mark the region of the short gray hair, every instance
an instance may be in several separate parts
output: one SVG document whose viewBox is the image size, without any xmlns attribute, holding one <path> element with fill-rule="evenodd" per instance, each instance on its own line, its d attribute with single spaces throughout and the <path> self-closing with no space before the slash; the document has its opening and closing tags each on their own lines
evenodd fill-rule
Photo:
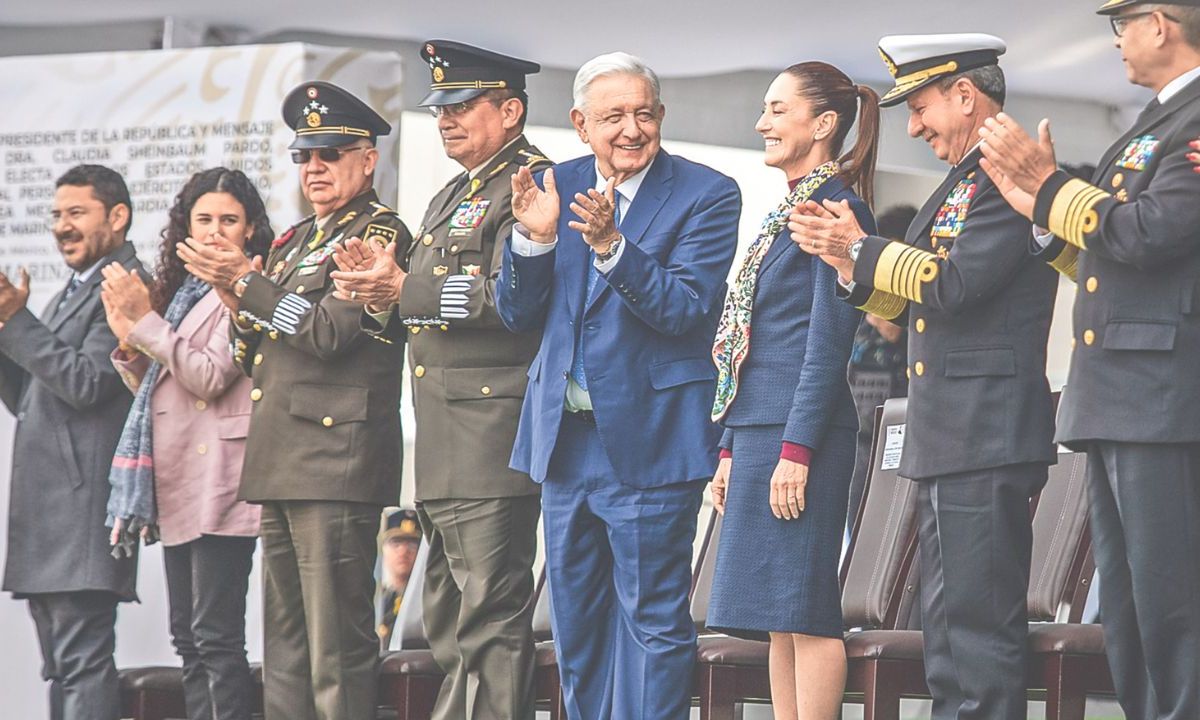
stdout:
<svg viewBox="0 0 1200 720">
<path fill-rule="evenodd" d="M 624 52 L 612 52 L 595 57 L 581 66 L 576 75 L 573 86 L 573 97 L 574 109 L 583 109 L 586 101 L 586 94 L 592 82 L 601 77 L 624 74 L 637 76 L 644 79 L 650 84 L 654 98 L 655 106 L 660 105 L 660 82 L 655 72 L 639 58 Z"/>
<path fill-rule="evenodd" d="M 1004 73 L 998 65 L 988 65 L 946 77 L 940 81 L 939 86 L 943 93 L 947 92 L 961 77 L 970 81 L 979 91 L 992 100 L 999 106 L 1003 108 L 1006 97 L 1006 83 Z"/>
<path fill-rule="evenodd" d="M 1146 4 L 1141 8 L 1148 12 L 1158 11 L 1177 19 L 1180 25 L 1185 42 L 1194 49 L 1200 49 L 1200 9 L 1194 6 L 1180 5 L 1169 3 Z"/>
</svg>

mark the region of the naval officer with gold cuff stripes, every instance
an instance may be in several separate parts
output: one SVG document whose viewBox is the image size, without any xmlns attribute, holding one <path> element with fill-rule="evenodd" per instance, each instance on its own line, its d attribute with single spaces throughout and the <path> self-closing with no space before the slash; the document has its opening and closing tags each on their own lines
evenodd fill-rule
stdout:
<svg viewBox="0 0 1200 720">
<path fill-rule="evenodd" d="M 1062 403 L 1057 440 L 1088 454 L 1092 536 L 1100 575 L 1100 601 L 1109 665 L 1126 718 L 1164 720 L 1200 717 L 1200 471 L 1200 369 L 1200 179 L 1188 158 L 1189 142 L 1200 133 L 1200 0 L 1150 4 L 1134 0 L 1109 0 L 1098 12 L 1109 17 L 1129 80 L 1154 92 L 1154 97 L 1130 129 L 1105 152 L 1090 183 L 1057 170 L 1047 122 L 1042 122 L 1037 143 L 1009 117 L 1000 116 L 983 131 L 986 165 L 1014 207 L 1054 234 L 1039 253 L 1078 281 L 1070 372 Z"/>
<path fill-rule="evenodd" d="M 1057 283 L 1055 273 L 1030 255 L 1031 223 L 1008 205 L 979 165 L 978 129 L 1001 109 L 1005 98 L 1005 78 L 997 63 L 1005 43 L 989 34 L 885 36 L 879 48 L 896 84 L 880 101 L 885 106 L 907 101 L 909 135 L 924 139 L 952 169 L 918 214 L 902 243 L 866 235 L 845 207 L 807 205 L 791 216 L 794 241 L 838 268 L 847 300 L 868 312 L 890 319 L 908 318 L 910 389 L 901 474 L 917 481 L 926 677 L 933 699 L 934 720 L 1025 719 L 1026 598 L 1032 544 L 1028 501 L 1045 483 L 1048 465 L 1054 461 L 1052 400 L 1045 374 L 1047 340 Z"/>
</svg>

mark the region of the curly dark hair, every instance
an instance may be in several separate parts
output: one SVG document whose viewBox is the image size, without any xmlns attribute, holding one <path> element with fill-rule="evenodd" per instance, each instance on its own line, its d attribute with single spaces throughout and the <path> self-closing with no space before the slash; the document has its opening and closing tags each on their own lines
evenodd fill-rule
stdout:
<svg viewBox="0 0 1200 720">
<path fill-rule="evenodd" d="M 241 204 L 247 220 L 253 227 L 252 234 L 245 247 L 246 254 L 251 257 L 258 255 L 266 256 L 273 234 L 263 201 L 250 179 L 240 171 L 217 167 L 194 174 L 177 195 L 169 213 L 169 221 L 161 234 L 162 242 L 153 285 L 150 290 L 152 304 L 159 313 L 163 313 L 188 275 L 183 262 L 176 254 L 176 246 L 190 236 L 190 214 L 195 204 L 203 195 L 213 192 L 229 193 Z"/>
</svg>

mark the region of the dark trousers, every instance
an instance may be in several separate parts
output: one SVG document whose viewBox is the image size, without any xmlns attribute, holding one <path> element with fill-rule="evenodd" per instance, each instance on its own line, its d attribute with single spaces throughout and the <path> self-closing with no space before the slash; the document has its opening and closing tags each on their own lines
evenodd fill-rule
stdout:
<svg viewBox="0 0 1200 720">
<path fill-rule="evenodd" d="M 520 497 L 432 500 L 418 504 L 418 513 L 429 545 L 423 589 L 423 622 L 433 655 L 446 674 L 433 715 L 434 720 L 533 720 L 535 712 L 533 679 L 534 649 L 531 624 L 534 588 L 532 566 L 536 552 L 536 535 L 541 499 L 533 495 Z"/>
<path fill-rule="evenodd" d="M 926 677 L 933 700 L 931 720 L 1024 720 L 1027 716 L 1026 693 L 1027 596 L 1032 544 L 1030 500 L 1047 482 L 1047 466 L 1040 464 L 1023 464 L 922 480 L 918 485 L 918 510 L 924 650 Z"/>
<path fill-rule="evenodd" d="M 51 720 L 116 720 L 119 716 L 119 691 L 117 671 L 114 659 L 116 610 L 119 599 L 117 595 L 104 591 L 76 591 L 27 595 L 29 609 L 35 623 L 43 657 L 42 677 L 51 682 L 50 693 Z"/>
<path fill-rule="evenodd" d="M 569 415 L 564 420 L 543 489 L 542 505 L 553 632 L 565 704 L 569 720 L 676 720 L 688 718 L 697 634 L 688 608 L 692 552 L 704 480 L 639 490 L 622 483 L 608 461 L 595 427 Z"/>
<path fill-rule="evenodd" d="M 182 661 L 184 693 L 189 720 L 249 720 L 252 703 L 253 684 L 245 652 L 246 597 L 256 538 L 205 535 L 191 542 L 164 548 L 164 559 L 170 614 L 170 628 L 175 649 Z"/>
<path fill-rule="evenodd" d="M 276 501 L 263 504 L 261 525 L 264 589 L 264 720 L 369 720 L 375 717 L 380 643 L 374 625 L 375 564 L 381 508 L 373 505 L 332 501 Z"/>
<path fill-rule="evenodd" d="M 1200 452 L 1200 445 L 1095 442 L 1088 451 L 1088 466 L 1092 537 L 1100 581 L 1100 607 L 1108 660 L 1121 705 L 1128 720 L 1179 720 L 1200 718 Z"/>
</svg>

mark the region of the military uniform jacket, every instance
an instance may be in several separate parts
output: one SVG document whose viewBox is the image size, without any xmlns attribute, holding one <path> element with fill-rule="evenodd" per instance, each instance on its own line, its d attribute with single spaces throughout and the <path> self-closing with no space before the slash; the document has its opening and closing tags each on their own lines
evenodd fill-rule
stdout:
<svg viewBox="0 0 1200 720">
<path fill-rule="evenodd" d="M 507 468 L 527 383 L 527 371 L 541 341 L 538 333 L 511 333 L 502 323 L 495 309 L 495 285 L 503 262 L 503 244 L 514 223 L 511 206 L 511 177 L 524 165 L 537 172 L 551 163 L 521 135 L 505 148 L 468 182 L 466 173 L 455 178 L 432 199 L 411 249 L 408 277 L 386 333 L 391 337 L 407 333 L 417 426 L 415 448 L 416 499 L 489 498 L 538 494 L 538 486 L 525 474 Z"/>
<path fill-rule="evenodd" d="M 252 502 L 279 500 L 335 500 L 387 505 L 398 501 L 402 450 L 399 414 L 400 371 L 403 343 L 371 336 L 361 328 L 362 305 L 334 298 L 332 244 L 342 239 L 379 237 L 385 244 L 395 241 L 398 253 L 406 251 L 412 237 L 394 211 L 378 203 L 375 193 L 369 190 L 331 215 L 319 229 L 311 217 L 294 226 L 273 244 L 262 275 L 252 275 L 242 297 L 233 331 L 235 359 L 253 381 L 251 419 L 239 497 Z"/>
<path fill-rule="evenodd" d="M 978 164 L 981 154 L 977 148 L 956 165 L 917 215 L 903 243 L 867 236 L 854 269 L 855 286 L 847 299 L 864 310 L 891 320 L 906 316 L 909 330 L 909 393 L 906 436 L 899 472 L 916 480 L 1028 462 L 1055 462 L 1053 403 L 1045 374 L 1047 342 L 1057 284 L 1056 273 L 1030 255 L 1031 223 L 1013 211 Z"/>
<path fill-rule="evenodd" d="M 1044 184 L 1036 199 L 1035 219 L 1057 237 L 1041 255 L 1080 284 L 1073 310 L 1073 347 L 1068 384 L 1061 399 L 1058 440 L 1080 450 L 1088 440 L 1152 443 L 1200 442 L 1200 225 L 1200 177 L 1187 159 L 1188 142 L 1200 135 L 1200 80 L 1194 80 L 1163 104 L 1148 110 L 1101 158 L 1091 184 L 1058 171 Z"/>
</svg>

